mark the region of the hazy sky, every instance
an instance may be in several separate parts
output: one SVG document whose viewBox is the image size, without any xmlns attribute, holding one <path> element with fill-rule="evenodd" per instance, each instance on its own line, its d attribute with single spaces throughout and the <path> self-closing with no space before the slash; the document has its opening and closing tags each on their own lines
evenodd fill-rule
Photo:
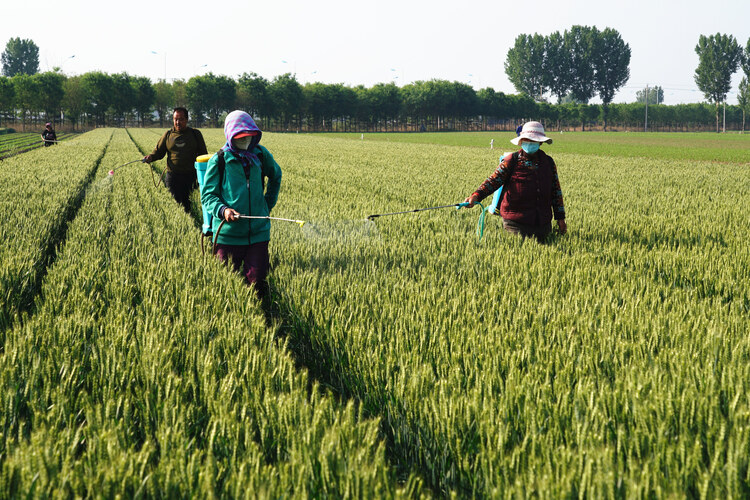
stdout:
<svg viewBox="0 0 750 500">
<path fill-rule="evenodd" d="M 247 1 L 205 0 L 128 0 L 116 2 L 81 0 L 0 0 L 0 49 L 12 37 L 30 38 L 40 47 L 40 71 L 59 66 L 69 75 L 95 70 L 156 78 L 186 78 L 208 72 L 236 77 L 245 72 L 254 72 L 269 79 L 286 72 L 296 73 L 298 81 L 371 85 L 394 80 L 399 86 L 416 80 L 443 79 L 468 83 L 477 89 L 488 87 L 508 93 L 516 93 L 504 72 L 505 55 L 519 34 L 562 32 L 576 24 L 615 28 L 631 48 L 630 79 L 615 97 L 615 102 L 632 102 L 645 84 L 663 86 L 666 104 L 704 101 L 693 80 L 698 61 L 694 49 L 701 34 L 732 34 L 744 48 L 750 37 L 750 0 L 619 0 L 534 0 L 530 2 L 489 1 L 331 0 L 306 1 L 292 0 Z M 741 70 L 735 74 L 728 102 L 734 104 Z"/>
</svg>

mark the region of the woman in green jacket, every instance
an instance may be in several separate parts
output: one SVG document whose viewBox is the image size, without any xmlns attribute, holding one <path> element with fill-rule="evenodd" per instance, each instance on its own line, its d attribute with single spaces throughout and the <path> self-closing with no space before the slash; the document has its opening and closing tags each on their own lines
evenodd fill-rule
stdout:
<svg viewBox="0 0 750 500">
<path fill-rule="evenodd" d="M 226 117 L 224 128 L 226 143 L 208 162 L 201 199 L 202 204 L 213 216 L 213 229 L 218 257 L 225 262 L 231 260 L 234 269 L 244 275 L 248 283 L 254 285 L 260 299 L 267 299 L 270 293 L 267 277 L 269 269 L 269 245 L 271 224 L 268 217 L 277 200 L 282 176 L 281 169 L 267 149 L 259 144 L 262 134 L 250 115 L 237 109 Z M 226 221 L 219 233 L 218 225 Z M 240 216 L 250 216 L 259 218 L 244 218 Z"/>
</svg>

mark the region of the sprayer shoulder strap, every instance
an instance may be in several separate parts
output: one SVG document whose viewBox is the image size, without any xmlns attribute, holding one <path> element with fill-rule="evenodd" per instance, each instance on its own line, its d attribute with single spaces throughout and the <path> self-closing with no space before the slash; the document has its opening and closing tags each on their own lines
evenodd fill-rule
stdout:
<svg viewBox="0 0 750 500">
<path fill-rule="evenodd" d="M 520 152 L 516 151 L 512 154 L 513 158 L 512 165 L 509 165 L 512 169 L 509 173 L 510 176 L 517 167 L 519 159 L 519 153 Z"/>
<path fill-rule="evenodd" d="M 220 150 L 216 153 L 218 157 L 217 162 L 217 167 L 219 171 L 219 185 L 223 184 L 224 175 L 225 171 L 225 164 L 224 151 Z M 261 148 L 257 148 L 257 153 L 256 153 L 262 163 L 263 160 L 263 151 Z"/>
<path fill-rule="evenodd" d="M 217 161 L 217 167 L 219 171 L 219 185 L 220 187 L 223 183 L 225 168 L 224 150 L 220 150 L 216 153 L 218 158 Z"/>
<path fill-rule="evenodd" d="M 517 167 L 519 159 L 519 152 L 515 151 L 512 155 L 512 159 L 508 165 L 508 174 L 501 193 L 501 200 L 504 195 L 506 191 L 507 186 L 514 172 Z M 499 203 L 498 206 L 499 209 Z"/>
</svg>

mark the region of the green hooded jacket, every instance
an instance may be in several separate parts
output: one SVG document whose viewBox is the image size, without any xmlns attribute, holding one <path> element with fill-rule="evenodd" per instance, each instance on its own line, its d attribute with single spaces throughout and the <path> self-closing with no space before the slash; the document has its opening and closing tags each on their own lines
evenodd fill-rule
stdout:
<svg viewBox="0 0 750 500">
<path fill-rule="evenodd" d="M 208 161 L 201 199 L 201 203 L 213 216 L 212 230 L 216 240 L 218 228 L 222 221 L 218 216 L 222 207 L 230 207 L 243 215 L 258 216 L 269 216 L 277 201 L 280 188 L 282 173 L 280 168 L 269 151 L 265 147 L 257 145 L 253 151 L 258 156 L 259 161 L 252 161 L 246 178 L 241 160 L 230 151 L 224 151 L 225 169 L 221 180 L 216 153 Z M 240 219 L 233 222 L 226 222 L 223 226 L 216 242 L 220 244 L 239 245 L 247 245 L 270 240 L 270 221 L 266 219 Z M 264 182 L 267 178 L 267 183 L 264 194 Z"/>
</svg>

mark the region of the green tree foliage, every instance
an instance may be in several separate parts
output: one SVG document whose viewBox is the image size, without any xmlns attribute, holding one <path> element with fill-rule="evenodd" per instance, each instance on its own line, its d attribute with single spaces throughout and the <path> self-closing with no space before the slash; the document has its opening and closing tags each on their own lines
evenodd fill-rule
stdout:
<svg viewBox="0 0 750 500">
<path fill-rule="evenodd" d="M 531 35 L 521 34 L 516 39 L 513 47 L 508 50 L 505 63 L 505 72 L 517 91 L 527 94 L 536 100 L 541 101 L 543 95 L 546 91 L 545 70 L 545 38 L 538 34 Z"/>
<path fill-rule="evenodd" d="M 12 79 L 14 84 L 15 102 L 15 106 L 20 110 L 22 122 L 25 126 L 27 118 L 33 110 L 38 110 L 41 106 L 41 94 L 39 81 L 30 75 L 24 74 L 17 74 Z"/>
<path fill-rule="evenodd" d="M 236 85 L 233 79 L 226 76 L 218 76 L 210 72 L 205 75 L 193 77 L 187 82 L 186 89 L 187 99 L 195 121 L 199 126 L 203 121 L 204 115 L 208 115 L 210 122 L 213 126 L 219 126 L 219 114 L 232 108 L 236 99 Z"/>
<path fill-rule="evenodd" d="M 10 77 L 0 76 L 0 124 L 2 122 L 4 115 L 11 113 L 15 99 L 15 92 L 13 80 Z"/>
<path fill-rule="evenodd" d="M 46 120 L 51 121 L 59 115 L 62 108 L 62 103 L 64 96 L 64 84 L 66 77 L 60 73 L 54 72 L 47 72 L 43 73 L 37 73 L 32 77 L 38 82 L 39 100 L 40 109 L 45 112 Z"/>
<path fill-rule="evenodd" d="M 36 74 L 39 69 L 39 47 L 30 39 L 22 39 L 17 37 L 11 39 L 7 42 L 5 50 L 0 57 L 2 64 L 2 71 L 5 76 L 13 76 L 21 74 L 30 75 Z"/>
<path fill-rule="evenodd" d="M 174 107 L 174 87 L 162 79 L 161 79 L 153 85 L 154 91 L 154 108 L 159 117 L 159 123 L 160 127 L 164 127 L 165 119 L 168 123 L 168 115 Z"/>
<path fill-rule="evenodd" d="M 124 123 L 126 114 L 134 109 L 136 96 L 135 92 L 131 84 L 132 77 L 124 72 L 117 74 L 111 75 L 111 79 L 113 88 L 113 93 L 111 101 L 111 107 L 116 120 Z"/>
<path fill-rule="evenodd" d="M 237 81 L 237 104 L 238 108 L 245 110 L 253 116 L 257 118 L 269 117 L 273 112 L 273 104 L 268 91 L 269 81 L 263 77 L 251 72 L 242 74 Z"/>
<path fill-rule="evenodd" d="M 540 120 L 548 127 L 561 129 L 579 125 L 589 127 L 603 124 L 604 114 L 603 106 L 594 105 L 581 114 L 578 104 L 586 104 L 569 92 L 564 94 L 559 105 L 537 102 L 526 94 L 509 95 L 487 88 L 476 91 L 465 83 L 442 80 L 420 81 L 399 87 L 393 83 L 381 83 L 370 87 L 318 83 L 301 86 L 293 75 L 286 75 L 271 82 L 252 73 L 246 74 L 235 81 L 227 77 L 206 76 L 190 80 L 188 101 L 188 84 L 181 80 L 151 84 L 148 79 L 125 74 L 109 75 L 97 71 L 72 78 L 54 72 L 34 75 L 28 79 L 0 77 L 0 111 L 5 113 L 4 121 L 24 121 L 60 116 L 61 108 L 69 124 L 88 126 L 125 126 L 136 123 L 148 125 L 150 113 L 156 110 L 162 120 L 160 126 L 171 126 L 171 110 L 177 105 L 191 109 L 191 122 L 200 126 L 209 117 L 211 126 L 220 125 L 222 114 L 235 109 L 247 110 L 269 130 L 289 130 L 291 125 L 300 130 L 370 131 L 407 130 L 485 130 L 500 127 L 512 129 L 525 120 Z M 649 126 L 662 130 L 702 130 L 715 127 L 715 115 L 706 114 L 709 105 L 667 106 L 652 109 L 655 92 L 662 94 L 661 88 L 650 89 Z M 608 105 L 606 126 L 634 128 L 643 126 L 644 108 L 643 102 L 625 105 Z M 740 129 L 742 115 L 741 106 L 727 106 L 727 125 Z"/>
<path fill-rule="evenodd" d="M 459 120 L 479 114 L 479 101 L 473 88 L 461 82 L 452 82 L 434 79 L 429 81 L 418 81 L 404 86 L 401 90 L 403 97 L 403 111 L 406 116 L 414 117 L 420 124 L 430 123 L 439 129 L 444 128 L 443 124 L 449 123 L 448 128 L 455 128 L 453 120 Z"/>
<path fill-rule="evenodd" d="M 149 116 L 154 105 L 156 97 L 156 91 L 149 78 L 145 77 L 132 77 L 130 81 L 135 96 L 134 109 L 138 116 L 141 126 L 145 126 L 147 122 L 147 117 L 151 121 Z"/>
<path fill-rule="evenodd" d="M 286 73 L 275 77 L 269 87 L 269 94 L 273 103 L 273 106 L 277 113 L 284 129 L 289 129 L 292 124 L 293 120 L 297 119 L 297 129 L 300 125 L 300 118 L 303 111 L 304 97 L 303 88 L 292 74 Z"/>
<path fill-rule="evenodd" d="M 556 96 L 559 104 L 568 92 L 571 86 L 570 56 L 568 52 L 569 47 L 566 45 L 564 36 L 558 32 L 554 32 L 545 38 L 545 49 L 543 71 L 544 85 L 548 88 L 552 95 Z"/>
<path fill-rule="evenodd" d="M 206 77 L 202 76 L 190 78 L 185 86 L 185 90 L 188 106 L 192 114 L 192 120 L 199 126 L 202 124 L 209 107 L 210 94 L 212 91 L 210 83 Z"/>
<path fill-rule="evenodd" d="M 497 92 L 492 88 L 488 87 L 477 91 L 477 97 L 481 114 L 493 117 L 503 116 L 508 106 L 507 101 L 507 96 L 502 92 Z"/>
<path fill-rule="evenodd" d="M 214 126 L 221 126 L 219 119 L 221 113 L 232 110 L 236 99 L 236 84 L 234 80 L 228 76 L 222 75 L 217 76 L 210 72 L 207 76 L 210 80 L 213 93 L 210 97 L 208 110 L 211 121 Z"/>
<path fill-rule="evenodd" d="M 600 31 L 595 27 L 575 25 L 563 33 L 555 32 L 546 37 L 536 34 L 518 36 L 513 47 L 509 50 L 505 64 L 506 73 L 518 91 L 531 96 L 541 102 L 546 91 L 557 97 L 557 103 L 563 103 L 566 96 L 572 96 L 575 101 L 586 103 L 597 94 L 602 98 L 604 126 L 606 131 L 607 110 L 616 93 L 629 78 L 630 49 L 616 30 L 610 28 Z"/>
<path fill-rule="evenodd" d="M 86 112 L 93 117 L 96 124 L 101 126 L 105 125 L 107 113 L 114 100 L 114 85 L 112 77 L 105 73 L 101 72 L 90 72 L 82 75 L 82 83 L 87 101 Z"/>
<path fill-rule="evenodd" d="M 400 90 L 394 82 L 388 83 L 377 83 L 366 92 L 366 98 L 369 106 L 372 111 L 372 117 L 375 122 L 384 124 L 386 132 L 388 129 L 388 123 L 396 118 L 400 112 L 402 105 L 402 95 Z"/>
<path fill-rule="evenodd" d="M 572 95 L 581 102 L 586 103 L 596 94 L 596 70 L 595 61 L 596 43 L 599 32 L 596 27 L 574 25 L 570 30 L 565 32 L 564 39 L 567 54 L 569 58 L 569 88 Z"/>
<path fill-rule="evenodd" d="M 747 43 L 742 54 L 741 61 L 741 66 L 745 76 L 750 78 L 750 38 Z"/>
<path fill-rule="evenodd" d="M 613 99 L 616 92 L 626 83 L 630 76 L 629 67 L 631 52 L 629 46 L 622 39 L 619 33 L 615 29 L 607 28 L 600 32 L 594 32 L 593 54 L 594 76 L 594 86 L 602 102 L 602 109 L 604 130 L 606 132 L 608 108 Z"/>
<path fill-rule="evenodd" d="M 699 64 L 695 71 L 695 82 L 708 101 L 715 104 L 716 118 L 716 131 L 719 132 L 719 104 L 725 102 L 727 94 L 731 87 L 731 77 L 737 70 L 742 58 L 742 50 L 734 36 L 717 33 L 708 37 L 701 35 L 695 49 L 699 59 Z"/>
<path fill-rule="evenodd" d="M 645 88 L 636 92 L 636 102 L 640 103 L 644 103 L 648 100 L 648 105 L 655 104 L 662 104 L 664 100 L 664 92 L 662 86 L 654 86 L 647 89 Z"/>
<path fill-rule="evenodd" d="M 187 83 L 183 80 L 177 79 L 172 81 L 173 100 L 172 107 L 188 107 L 187 88 Z M 171 122 L 171 109 L 169 114 Z"/>
<path fill-rule="evenodd" d="M 745 129 L 745 125 L 746 115 L 750 110 L 750 86 L 747 77 L 743 77 L 739 84 L 738 99 L 738 103 L 740 108 L 742 112 L 742 132 L 744 133 Z"/>
<path fill-rule="evenodd" d="M 62 104 L 65 115 L 68 121 L 75 126 L 79 123 L 83 114 L 86 110 L 87 101 L 85 88 L 82 81 L 83 77 L 79 76 L 67 77 L 63 84 L 64 94 Z"/>
<path fill-rule="evenodd" d="M 332 107 L 333 96 L 332 95 L 332 87 L 328 85 L 318 82 L 306 84 L 303 89 L 304 96 L 306 104 L 306 112 L 314 124 L 321 124 Z"/>
</svg>

